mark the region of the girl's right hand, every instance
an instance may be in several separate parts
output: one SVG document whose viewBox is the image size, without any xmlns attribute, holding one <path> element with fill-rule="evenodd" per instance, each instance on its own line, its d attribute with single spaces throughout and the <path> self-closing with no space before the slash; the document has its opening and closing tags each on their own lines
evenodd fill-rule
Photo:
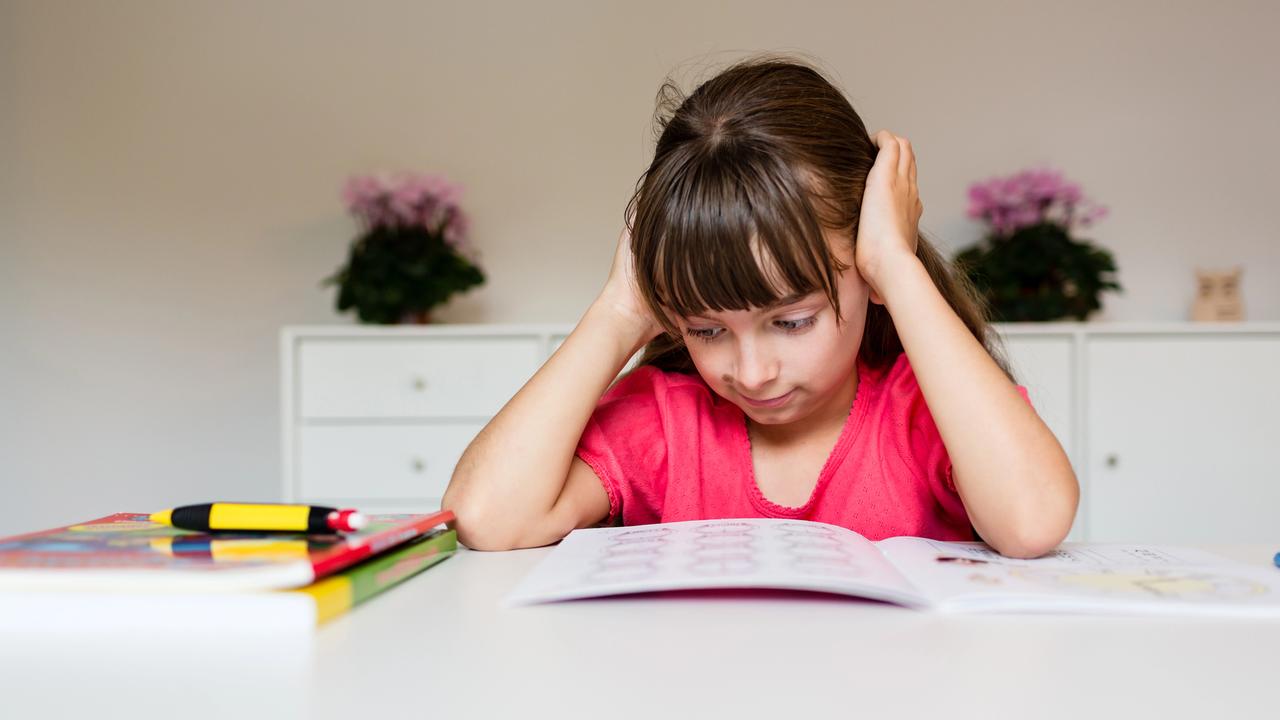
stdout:
<svg viewBox="0 0 1280 720">
<path fill-rule="evenodd" d="M 609 276 L 598 300 L 618 315 L 620 320 L 635 328 L 645 343 L 665 331 L 653 316 L 639 291 L 635 275 L 633 254 L 631 248 L 630 226 L 634 220 L 629 217 L 620 235 Z"/>
</svg>

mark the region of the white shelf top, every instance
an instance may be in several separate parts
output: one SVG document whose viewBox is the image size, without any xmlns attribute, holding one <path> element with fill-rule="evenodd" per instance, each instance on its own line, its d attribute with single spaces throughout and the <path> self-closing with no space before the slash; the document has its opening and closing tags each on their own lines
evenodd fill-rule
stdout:
<svg viewBox="0 0 1280 720">
<path fill-rule="evenodd" d="M 1002 335 L 1034 335 L 1057 336 L 1065 335 L 1156 334 L 1269 334 L 1280 333 L 1280 322 L 1200 322 L 1168 321 L 1164 322 L 1090 322 L 996 323 L 992 326 Z M 282 327 L 282 337 L 323 337 L 378 336 L 384 337 L 448 335 L 462 336 L 515 335 L 541 336 L 569 334 L 576 323 L 435 323 L 426 325 L 291 325 Z"/>
</svg>

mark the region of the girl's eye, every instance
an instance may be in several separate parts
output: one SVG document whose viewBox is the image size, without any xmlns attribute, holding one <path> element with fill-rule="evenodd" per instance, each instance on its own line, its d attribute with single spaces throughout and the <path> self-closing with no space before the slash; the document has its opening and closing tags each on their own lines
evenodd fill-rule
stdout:
<svg viewBox="0 0 1280 720">
<path fill-rule="evenodd" d="M 780 320 L 775 322 L 781 327 L 788 332 L 797 332 L 812 326 L 816 318 L 814 315 L 809 317 L 791 320 Z"/>
<path fill-rule="evenodd" d="M 817 316 L 811 316 L 805 318 L 775 321 L 775 325 L 789 334 L 799 334 L 814 324 Z M 686 334 L 709 343 L 719 337 L 720 328 L 687 328 Z"/>
<path fill-rule="evenodd" d="M 710 329 L 688 328 L 686 334 L 692 337 L 697 338 L 706 342 L 712 342 L 717 336 L 717 329 Z"/>
</svg>

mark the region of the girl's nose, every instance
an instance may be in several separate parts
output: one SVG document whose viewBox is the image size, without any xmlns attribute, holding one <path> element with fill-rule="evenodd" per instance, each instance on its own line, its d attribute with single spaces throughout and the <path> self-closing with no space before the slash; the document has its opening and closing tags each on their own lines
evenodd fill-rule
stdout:
<svg viewBox="0 0 1280 720">
<path fill-rule="evenodd" d="M 742 343 L 739 349 L 736 371 L 736 386 L 739 391 L 754 398 L 761 399 L 765 394 L 773 389 L 769 385 L 776 379 L 777 373 L 776 365 L 767 353 L 761 351 L 759 345 L 752 343 Z"/>
</svg>

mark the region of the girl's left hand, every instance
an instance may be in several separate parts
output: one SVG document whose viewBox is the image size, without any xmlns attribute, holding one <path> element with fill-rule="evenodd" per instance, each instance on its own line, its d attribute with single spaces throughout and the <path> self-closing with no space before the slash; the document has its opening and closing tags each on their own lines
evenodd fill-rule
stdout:
<svg viewBox="0 0 1280 720">
<path fill-rule="evenodd" d="M 868 174 L 862 200 L 855 249 L 855 263 L 858 271 L 871 287 L 873 301 L 883 303 L 883 294 L 880 290 L 880 279 L 887 268 L 904 259 L 915 260 L 918 235 L 918 223 L 924 208 L 917 189 L 915 157 L 909 141 L 882 129 L 871 137 L 872 141 L 879 149 L 872 168 Z"/>
</svg>

